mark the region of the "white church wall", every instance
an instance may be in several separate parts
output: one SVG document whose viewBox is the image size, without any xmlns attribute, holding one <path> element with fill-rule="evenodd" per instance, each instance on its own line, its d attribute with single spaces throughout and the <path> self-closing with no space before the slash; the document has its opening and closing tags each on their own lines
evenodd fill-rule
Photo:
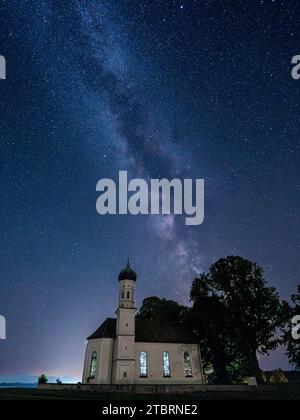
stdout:
<svg viewBox="0 0 300 420">
<path fill-rule="evenodd" d="M 201 370 L 200 354 L 198 345 L 194 344 L 161 343 L 147 343 L 135 342 L 135 383 L 140 384 L 202 384 L 203 380 Z M 147 356 L 148 374 L 147 378 L 140 377 L 140 356 L 141 352 L 146 352 Z M 171 377 L 163 377 L 163 352 L 169 352 L 170 361 Z M 190 354 L 192 369 L 192 377 L 185 377 L 184 360 L 184 354 L 186 351 Z"/>
<path fill-rule="evenodd" d="M 111 338 L 103 338 L 97 339 L 89 340 L 86 351 L 83 379 L 83 383 L 96 384 L 111 384 L 111 368 L 112 364 L 113 342 L 114 340 Z M 96 374 L 94 379 L 88 379 L 90 374 L 91 360 L 94 350 L 97 354 Z"/>
</svg>

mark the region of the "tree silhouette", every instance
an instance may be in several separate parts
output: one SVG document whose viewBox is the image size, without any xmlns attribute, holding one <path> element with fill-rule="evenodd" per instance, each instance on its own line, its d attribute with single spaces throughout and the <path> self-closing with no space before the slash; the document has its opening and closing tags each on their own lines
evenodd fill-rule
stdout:
<svg viewBox="0 0 300 420">
<path fill-rule="evenodd" d="M 194 303 L 194 309 L 199 311 L 199 306 L 206 293 L 209 298 L 219 303 L 214 303 L 216 312 L 208 306 L 207 314 L 202 314 L 205 321 L 211 326 L 206 329 L 215 328 L 215 331 L 208 335 L 208 340 L 213 343 L 212 350 L 218 357 L 222 357 L 221 363 L 217 368 L 222 368 L 224 372 L 224 364 L 228 363 L 231 348 L 233 356 L 240 353 L 242 362 L 247 360 L 247 376 L 254 376 L 260 381 L 261 374 L 257 357 L 257 352 L 266 353 L 276 348 L 280 342 L 280 337 L 276 334 L 278 329 L 282 324 L 282 304 L 275 288 L 268 286 L 264 278 L 262 268 L 255 263 L 238 256 L 230 256 L 219 260 L 209 268 L 209 272 L 194 281 L 191 292 L 191 298 Z M 222 355 L 222 341 L 224 350 Z M 245 367 L 243 362 L 241 367 Z"/>
<path fill-rule="evenodd" d="M 137 314 L 136 318 L 142 320 L 147 320 L 170 321 L 183 322 L 188 309 L 187 307 L 183 306 L 172 300 L 163 299 L 156 297 L 152 296 L 144 299 L 141 308 Z"/>
<path fill-rule="evenodd" d="M 46 375 L 45 374 L 41 374 L 38 379 L 38 384 L 46 384 L 48 381 L 48 379 Z"/>
<path fill-rule="evenodd" d="M 211 286 L 208 274 L 202 274 L 195 279 L 192 285 L 190 296 L 193 303 L 189 316 L 189 323 L 192 327 L 199 340 L 204 367 L 212 365 L 214 369 L 213 377 L 215 383 L 225 384 L 231 382 L 238 382 L 246 373 L 247 362 L 245 358 L 237 348 L 231 333 L 232 323 L 230 319 L 230 314 L 224 302 Z"/>
</svg>

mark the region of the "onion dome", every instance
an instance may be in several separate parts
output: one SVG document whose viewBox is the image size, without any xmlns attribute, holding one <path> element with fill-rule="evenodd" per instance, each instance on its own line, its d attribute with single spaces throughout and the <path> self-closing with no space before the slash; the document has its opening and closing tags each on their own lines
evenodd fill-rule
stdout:
<svg viewBox="0 0 300 420">
<path fill-rule="evenodd" d="M 127 266 L 119 273 L 118 279 L 119 281 L 124 280 L 131 280 L 136 281 L 137 275 L 134 270 L 130 267 L 129 260 L 128 258 Z"/>
</svg>

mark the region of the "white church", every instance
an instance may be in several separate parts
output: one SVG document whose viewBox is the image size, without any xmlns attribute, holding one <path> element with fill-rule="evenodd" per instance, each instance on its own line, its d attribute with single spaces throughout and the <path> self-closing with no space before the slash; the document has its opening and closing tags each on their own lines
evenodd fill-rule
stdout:
<svg viewBox="0 0 300 420">
<path fill-rule="evenodd" d="M 201 362 L 200 348 L 196 339 L 179 324 L 175 322 L 164 322 L 136 320 L 135 296 L 136 282 L 137 275 L 131 268 L 128 261 L 127 267 L 119 273 L 119 303 L 116 312 L 116 318 L 107 318 L 95 332 L 88 337 L 83 374 L 83 384 L 130 385 L 146 384 L 169 385 L 181 384 L 198 385 L 204 384 L 204 377 Z"/>
</svg>

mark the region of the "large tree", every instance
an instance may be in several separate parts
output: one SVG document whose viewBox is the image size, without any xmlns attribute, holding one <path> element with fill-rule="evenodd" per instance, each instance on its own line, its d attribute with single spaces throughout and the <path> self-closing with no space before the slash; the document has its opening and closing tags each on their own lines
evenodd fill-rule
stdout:
<svg viewBox="0 0 300 420">
<path fill-rule="evenodd" d="M 136 317 L 138 319 L 148 320 L 169 321 L 184 322 L 188 308 L 172 300 L 158 298 L 158 297 L 153 296 L 144 299 L 139 311 Z"/>
<path fill-rule="evenodd" d="M 188 315 L 189 323 L 192 327 L 194 332 L 198 337 L 201 348 L 204 368 L 212 365 L 214 371 L 212 376 L 215 383 L 225 384 L 233 381 L 237 381 L 244 376 L 246 367 L 246 362 L 245 358 L 236 347 L 232 337 L 230 313 L 227 309 L 225 303 L 216 292 L 210 283 L 208 274 L 202 274 L 195 279 L 192 285 L 190 297 L 193 305 Z"/>
<path fill-rule="evenodd" d="M 256 376 L 259 381 L 261 376 L 257 356 L 257 352 L 266 353 L 276 348 L 280 341 L 277 331 L 282 322 L 282 305 L 275 288 L 268 286 L 264 277 L 262 268 L 255 263 L 237 256 L 231 256 L 221 259 L 211 266 L 205 278 L 210 295 L 216 297 L 224 306 L 224 313 L 223 330 L 226 337 L 224 345 L 232 346 L 236 352 L 238 352 L 248 360 L 248 375 Z M 193 301 L 195 294 L 195 287 L 198 283 L 196 278 L 196 284 L 194 283 L 191 296 Z M 218 325 L 215 320 L 211 324 Z M 222 331 L 222 323 L 220 327 Z"/>
<path fill-rule="evenodd" d="M 227 325 L 226 308 L 224 304 L 214 292 L 210 288 L 207 276 L 203 274 L 194 280 L 191 290 L 191 299 L 193 305 L 189 315 L 190 324 L 198 338 L 200 344 L 204 367 L 212 363 L 216 383 L 229 383 L 229 375 L 226 366 L 232 361 L 226 349 L 227 335 Z"/>
</svg>

